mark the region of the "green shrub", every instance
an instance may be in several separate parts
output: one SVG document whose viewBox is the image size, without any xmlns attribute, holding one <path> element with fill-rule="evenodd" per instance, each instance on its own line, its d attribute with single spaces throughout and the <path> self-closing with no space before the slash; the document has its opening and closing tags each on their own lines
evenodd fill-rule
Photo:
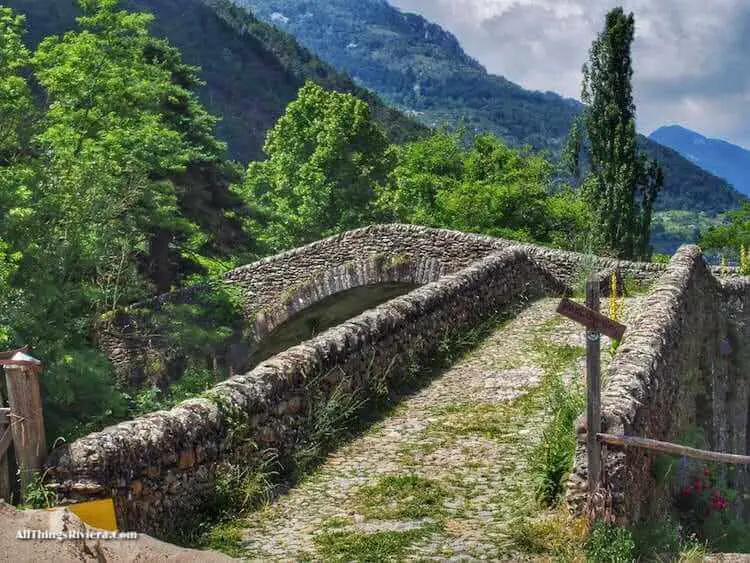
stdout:
<svg viewBox="0 0 750 563">
<path fill-rule="evenodd" d="M 552 414 L 552 418 L 543 431 L 541 443 L 533 450 L 531 458 L 531 467 L 535 477 L 537 498 L 549 507 L 555 505 L 565 489 L 565 479 L 571 469 L 576 443 L 574 428 L 574 422 L 585 406 L 584 398 L 582 392 L 565 384 L 561 375 L 555 375 L 549 385 L 548 407 Z"/>
<path fill-rule="evenodd" d="M 592 526 L 586 548 L 588 560 L 595 563 L 627 563 L 634 560 L 635 550 L 635 544 L 632 534 L 628 529 L 598 521 Z"/>
<path fill-rule="evenodd" d="M 36 472 L 26 486 L 23 496 L 23 503 L 22 508 L 41 509 L 54 507 L 57 502 L 57 495 L 54 489 L 49 484 L 45 483 L 45 474 L 40 472 Z"/>
<path fill-rule="evenodd" d="M 134 417 L 160 410 L 167 410 L 187 399 L 195 397 L 212 387 L 215 382 L 215 376 L 211 370 L 197 368 L 193 366 L 189 366 L 181 378 L 169 386 L 166 391 L 153 387 L 139 391 L 132 395 L 124 395 L 131 400 L 130 416 Z"/>
<path fill-rule="evenodd" d="M 743 521 L 736 508 L 738 492 L 729 485 L 726 475 L 722 468 L 707 466 L 702 467 L 698 466 L 691 471 L 681 488 L 676 494 L 674 501 L 681 522 L 687 530 L 706 543 L 715 551 L 750 553 L 750 524 Z"/>
</svg>

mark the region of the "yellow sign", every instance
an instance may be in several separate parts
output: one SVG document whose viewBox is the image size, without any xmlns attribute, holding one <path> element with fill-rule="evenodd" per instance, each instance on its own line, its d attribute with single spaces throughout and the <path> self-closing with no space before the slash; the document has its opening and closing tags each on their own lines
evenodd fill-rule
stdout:
<svg viewBox="0 0 750 563">
<path fill-rule="evenodd" d="M 85 524 L 102 530 L 115 532 L 118 531 L 114 503 L 112 498 L 97 500 L 69 505 L 68 508 L 82 520 Z"/>
</svg>

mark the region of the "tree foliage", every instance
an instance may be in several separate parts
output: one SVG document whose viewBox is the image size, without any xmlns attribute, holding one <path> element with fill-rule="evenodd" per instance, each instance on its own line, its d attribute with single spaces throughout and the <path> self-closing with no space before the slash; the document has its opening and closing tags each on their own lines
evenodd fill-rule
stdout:
<svg viewBox="0 0 750 563">
<path fill-rule="evenodd" d="M 526 151 L 510 148 L 491 134 L 477 136 L 468 149 L 463 147 L 457 134 L 437 133 L 431 138 L 406 145 L 398 150 L 398 162 L 391 181 L 379 196 L 379 207 L 396 220 L 413 223 L 512 238 L 518 240 L 542 242 L 570 248 L 581 246 L 582 240 L 578 235 L 587 231 L 588 214 L 584 204 L 569 188 L 554 194 L 550 192 L 551 166 L 544 158 Z"/>
<path fill-rule="evenodd" d="M 590 179 L 587 183 L 586 195 L 595 218 L 598 233 L 604 246 L 610 248 L 621 258 L 649 259 L 651 251 L 649 243 L 651 216 L 656 197 L 665 180 L 658 165 L 649 162 L 639 154 L 635 126 L 635 106 L 632 94 L 632 69 L 631 46 L 635 31 L 635 21 L 632 14 L 626 16 L 621 7 L 607 13 L 605 29 L 592 44 L 589 61 L 583 68 L 583 80 L 582 100 L 586 103 L 585 120 L 590 149 Z"/>
<path fill-rule="evenodd" d="M 727 213 L 725 223 L 711 227 L 700 237 L 699 243 L 704 249 L 735 254 L 742 248 L 750 248 L 750 203 L 745 203 L 741 208 Z"/>
<path fill-rule="evenodd" d="M 228 186 L 236 174 L 223 158 L 224 145 L 212 137 L 216 120 L 202 108 L 189 88 L 196 85 L 195 69 L 182 64 L 178 51 L 148 33 L 152 16 L 118 10 L 116 0 L 82 0 L 77 30 L 44 39 L 32 55 L 23 45 L 23 19 L 5 7 L 0 10 L 0 183 L 0 338 L 2 346 L 29 344 L 45 362 L 45 401 L 49 426 L 56 432 L 69 432 L 82 423 L 122 415 L 127 405 L 112 384 L 111 367 L 92 342 L 92 328 L 101 314 L 180 282 L 192 273 L 205 274 L 213 261 L 233 258 L 223 254 L 214 232 L 200 226 L 193 201 L 226 193 L 215 209 L 241 205 L 229 195 Z M 36 104 L 24 77 L 31 75 L 40 92 Z M 204 170 L 212 170 L 210 182 L 199 176 Z"/>
<path fill-rule="evenodd" d="M 294 247 L 335 233 L 365 225 L 371 218 L 371 203 L 377 186 L 384 184 L 392 166 L 392 156 L 386 136 L 372 118 L 367 104 L 351 95 L 328 91 L 308 81 L 268 135 L 264 148 L 268 160 L 249 164 L 244 184 L 237 190 L 253 208 L 256 218 L 248 223 L 268 252 Z"/>
</svg>

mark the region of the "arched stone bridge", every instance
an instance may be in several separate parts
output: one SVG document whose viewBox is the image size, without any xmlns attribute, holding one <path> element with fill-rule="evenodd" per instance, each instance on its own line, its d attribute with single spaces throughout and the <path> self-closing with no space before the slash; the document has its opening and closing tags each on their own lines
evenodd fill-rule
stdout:
<svg viewBox="0 0 750 563">
<path fill-rule="evenodd" d="M 329 395 L 335 387 L 351 393 L 374 393 L 383 384 L 406 376 L 414 365 L 430 361 L 445 331 L 465 331 L 522 300 L 569 294 L 586 276 L 597 275 L 605 295 L 613 272 L 642 286 L 651 286 L 643 316 L 630 326 L 610 368 L 602 395 L 604 430 L 668 439 L 696 417 L 696 404 L 703 404 L 701 416 L 716 444 L 726 450 L 747 451 L 747 424 L 734 424 L 748 413 L 748 386 L 738 367 L 748 360 L 746 317 L 750 286 L 746 278 L 719 279 L 708 269 L 697 247 L 683 247 L 668 266 L 611 260 L 477 235 L 405 225 L 376 225 L 336 236 L 228 272 L 223 280 L 242 293 L 248 331 L 229 344 L 223 360 L 238 374 L 219 384 L 206 397 L 189 400 L 168 411 L 155 413 L 105 429 L 55 450 L 49 458 L 50 474 L 62 494 L 71 499 L 115 496 L 121 524 L 126 528 L 164 534 L 212 496 L 217 468 L 223 460 L 240 455 L 249 460 L 262 449 L 274 449 L 283 460 L 303 441 L 311 398 Z M 607 462 L 616 511 L 637 517 L 649 495 L 651 457 L 611 452 Z M 142 334 L 138 315 L 132 311 L 111 322 L 99 339 L 124 377 L 133 377 L 160 343 Z M 573 504 L 586 475 L 585 458 L 579 449 L 569 487 Z M 313 335 L 296 329 L 273 342 L 276 335 L 311 313 L 321 319 Z M 149 305 L 193 301 L 201 291 L 194 289 L 158 298 Z M 321 310 L 334 302 L 348 301 L 348 305 L 326 319 Z M 729 339 L 732 343 L 730 356 L 718 352 Z M 253 358 L 263 360 L 253 368 Z"/>
<path fill-rule="evenodd" d="M 588 268 L 606 273 L 615 266 L 641 282 L 653 280 L 664 266 L 631 263 L 599 258 L 593 260 L 577 254 L 485 236 L 410 225 L 391 224 L 371 226 L 328 238 L 227 272 L 223 278 L 226 285 L 239 291 L 244 304 L 246 331 L 235 331 L 234 338 L 227 338 L 216 350 L 219 361 L 234 373 L 242 372 L 262 360 L 386 301 L 466 267 L 503 249 L 518 248 L 545 267 L 558 282 L 565 286 L 577 283 L 582 271 Z M 109 319 L 99 330 L 99 342 L 123 378 L 138 384 L 145 379 L 162 379 L 176 376 L 168 364 L 173 359 L 182 365 L 186 351 L 176 349 L 172 343 L 151 335 L 164 333 L 156 327 L 145 327 L 139 316 L 139 307 L 135 306 L 127 313 Z M 163 295 L 147 303 L 152 309 L 165 303 L 201 302 L 196 296 L 202 289 L 211 292 L 212 288 L 194 287 L 179 292 Z M 158 373 L 145 374 L 146 366 L 156 364 Z M 144 318 L 153 319 L 150 309 Z M 605 279 L 601 289 L 608 290 Z M 166 361 L 152 361 L 155 356 Z"/>
</svg>

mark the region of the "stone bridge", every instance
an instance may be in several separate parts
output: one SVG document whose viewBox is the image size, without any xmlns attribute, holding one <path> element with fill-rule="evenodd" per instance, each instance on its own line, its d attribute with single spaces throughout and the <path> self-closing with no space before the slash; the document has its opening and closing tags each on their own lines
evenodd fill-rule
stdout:
<svg viewBox="0 0 750 563">
<path fill-rule="evenodd" d="M 377 393 L 383 386 L 406 377 L 415 365 L 427 364 L 447 332 L 468 330 L 484 320 L 537 297 L 571 294 L 586 276 L 598 275 L 605 295 L 612 272 L 650 290 L 645 311 L 630 327 L 611 365 L 603 392 L 603 429 L 665 440 L 679 435 L 685 425 L 698 422 L 705 427 L 715 449 L 745 453 L 748 448 L 748 383 L 740 367 L 748 364 L 747 321 L 748 279 L 735 276 L 721 280 L 708 269 L 697 247 L 682 247 L 668 266 L 611 260 L 477 235 L 405 225 L 376 225 L 333 237 L 227 272 L 223 281 L 242 295 L 246 330 L 226 344 L 222 360 L 236 374 L 214 387 L 206 396 L 186 401 L 174 408 L 115 425 L 54 450 L 49 459 L 49 473 L 60 493 L 71 500 L 114 496 L 122 528 L 165 535 L 213 496 L 216 471 L 223 460 L 239 456 L 249 460 L 272 448 L 282 460 L 290 458 L 303 439 L 312 398 L 330 395 L 335 388 L 348 393 Z M 606 461 L 612 496 L 619 514 L 632 519 L 648 511 L 655 488 L 650 472 L 652 456 L 630 452 L 610 452 Z M 123 377 L 138 381 L 150 353 L 159 346 L 141 334 L 136 307 L 102 329 L 100 341 Z M 580 446 L 569 484 L 569 501 L 574 505 L 580 502 L 586 475 L 585 458 Z M 194 300 L 197 288 L 154 299 L 151 306 Z M 313 331 L 294 326 L 303 319 L 315 319 Z"/>
</svg>

